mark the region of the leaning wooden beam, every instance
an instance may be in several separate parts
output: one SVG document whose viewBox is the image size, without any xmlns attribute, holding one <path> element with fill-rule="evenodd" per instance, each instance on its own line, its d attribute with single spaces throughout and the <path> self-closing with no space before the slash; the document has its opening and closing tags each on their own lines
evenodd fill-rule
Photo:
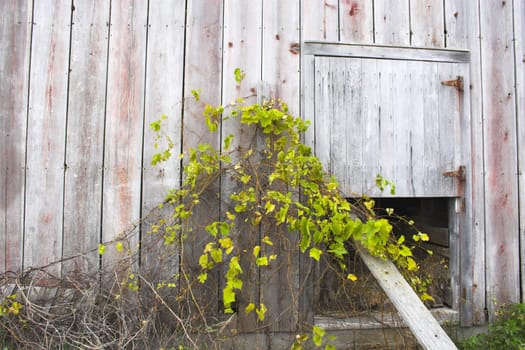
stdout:
<svg viewBox="0 0 525 350">
<path fill-rule="evenodd" d="M 388 260 L 384 260 L 372 256 L 363 249 L 360 249 L 359 254 L 373 275 L 394 305 L 401 317 L 424 349 L 435 350 L 458 349 L 407 282 L 392 262 Z"/>
</svg>

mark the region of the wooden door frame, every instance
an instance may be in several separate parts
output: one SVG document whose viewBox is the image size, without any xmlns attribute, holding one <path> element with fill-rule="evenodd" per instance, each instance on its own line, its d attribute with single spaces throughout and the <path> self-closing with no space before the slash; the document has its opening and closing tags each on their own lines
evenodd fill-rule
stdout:
<svg viewBox="0 0 525 350">
<path fill-rule="evenodd" d="M 473 279 L 474 269 L 479 267 L 473 266 L 472 261 L 476 261 L 473 253 L 480 253 L 473 249 L 472 224 L 472 182 L 471 135 L 470 94 L 469 90 L 470 79 L 467 75 L 464 79 L 464 87 L 459 99 L 460 109 L 462 117 L 459 124 L 461 132 L 461 150 L 460 161 L 465 170 L 462 178 L 457 178 L 459 193 L 458 197 L 450 199 L 449 209 L 450 249 L 451 258 L 450 275 L 455 288 L 453 293 L 455 301 L 454 306 L 460 311 L 460 321 L 462 326 L 471 326 L 473 319 L 473 310 L 478 308 L 473 304 Z M 466 50 L 435 49 L 393 46 L 348 44 L 329 42 L 310 41 L 304 43 L 302 47 L 301 98 L 301 108 L 303 119 L 311 121 L 310 127 L 304 136 L 304 142 L 315 150 L 314 130 L 315 126 L 315 57 L 370 58 L 375 59 L 420 61 L 470 64 L 470 52 Z M 305 293 L 305 299 L 311 298 L 314 293 Z M 302 310 L 307 315 L 313 312 Z M 303 305 L 314 305 L 310 301 Z"/>
</svg>

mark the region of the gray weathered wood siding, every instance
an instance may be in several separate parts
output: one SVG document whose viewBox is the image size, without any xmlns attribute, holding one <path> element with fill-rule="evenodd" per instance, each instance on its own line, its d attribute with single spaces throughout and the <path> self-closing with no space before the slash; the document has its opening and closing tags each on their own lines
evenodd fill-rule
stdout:
<svg viewBox="0 0 525 350">
<path fill-rule="evenodd" d="M 525 183 L 523 178 L 525 125 L 523 114 L 525 109 L 525 7 L 521 1 L 407 0 L 295 0 L 291 1 L 175 0 L 151 1 L 130 0 L 24 1 L 6 0 L 0 2 L 0 226 L 0 271 L 17 271 L 95 248 L 99 242 L 117 237 L 159 201 L 167 189 L 180 183 L 180 164 L 174 162 L 161 169 L 149 166 L 153 150 L 148 124 L 163 113 L 168 115 L 176 149 L 183 149 L 204 141 L 220 145 L 220 134 L 205 140 L 200 116 L 202 105 L 190 99 L 192 89 L 201 89 L 202 100 L 212 103 L 227 103 L 238 95 L 254 95 L 260 80 L 265 81 L 269 96 L 279 96 L 288 102 L 292 113 L 299 114 L 306 98 L 301 88 L 301 73 L 307 65 L 300 49 L 305 41 L 318 41 L 468 50 L 470 54 L 470 73 L 471 169 L 469 235 L 459 235 L 462 258 L 467 269 L 459 294 L 471 305 L 471 321 L 482 322 L 485 306 L 492 312 L 498 303 L 519 301 L 525 294 Z M 270 276 L 260 276 L 275 288 L 266 289 L 261 298 L 280 301 L 270 313 L 279 318 L 279 329 L 294 328 L 297 298 L 278 286 L 284 278 L 292 285 L 298 286 L 297 256 L 290 261 L 280 261 L 278 266 L 293 266 Z M 83 259 L 53 266 L 55 274 L 99 268 Z M 201 224 L 221 216 L 220 205 L 211 198 Z M 248 72 L 241 91 L 235 90 L 232 73 L 237 66 Z M 186 255 L 190 260 L 200 253 L 199 235 Z M 223 134 L 238 132 L 236 125 L 224 125 Z M 130 243 L 136 244 L 140 230 Z"/>
</svg>

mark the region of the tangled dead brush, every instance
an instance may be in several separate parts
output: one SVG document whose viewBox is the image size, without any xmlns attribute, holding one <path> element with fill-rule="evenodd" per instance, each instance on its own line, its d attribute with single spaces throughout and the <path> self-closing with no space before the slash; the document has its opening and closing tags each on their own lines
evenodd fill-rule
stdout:
<svg viewBox="0 0 525 350">
<path fill-rule="evenodd" d="M 195 326 L 201 314 L 187 312 L 195 309 L 189 296 L 191 288 L 180 288 L 178 282 L 179 275 L 173 273 L 173 260 L 179 258 L 173 247 L 164 245 L 162 235 L 145 237 L 141 242 L 140 256 L 137 252 L 130 253 L 111 264 L 104 264 L 99 254 L 88 254 L 71 257 L 40 268 L 32 268 L 20 273 L 7 272 L 0 275 L 0 344 L 3 349 L 158 349 L 164 346 L 168 348 L 197 348 L 195 337 L 198 332 L 201 343 L 205 337 L 208 344 L 213 344 L 213 338 Z M 64 266 L 74 260 L 78 263 L 88 263 L 99 267 L 90 273 L 76 271 L 58 277 L 49 272 L 56 265 Z M 157 258 L 154 263 L 139 263 L 141 256 L 154 252 Z M 124 241 L 136 233 L 136 226 L 121 240 Z"/>
</svg>

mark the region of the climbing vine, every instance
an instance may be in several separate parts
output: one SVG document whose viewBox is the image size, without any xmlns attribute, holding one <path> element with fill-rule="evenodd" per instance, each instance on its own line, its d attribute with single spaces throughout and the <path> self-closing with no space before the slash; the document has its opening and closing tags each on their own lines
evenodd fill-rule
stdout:
<svg viewBox="0 0 525 350">
<path fill-rule="evenodd" d="M 221 124 L 234 119 L 243 127 L 253 130 L 251 142 L 236 142 L 237 135 L 230 134 L 224 137 L 220 149 L 204 142 L 180 156 L 185 159 L 183 186 L 169 192 L 165 201 L 173 208 L 171 222 L 163 221 L 156 227 L 165 232 L 165 242 L 169 244 L 191 235 L 194 228 L 191 219 L 204 194 L 219 177 L 235 183 L 231 193 L 220 193 L 229 204 L 220 220 L 208 224 L 205 229 L 209 236 L 198 262 L 200 269 L 198 279 L 202 284 L 207 282 L 209 273 L 219 265 L 225 265 L 222 295 L 225 313 L 232 313 L 237 294 L 243 287 L 244 268 L 240 262 L 249 260 L 248 266 L 265 269 L 277 259 L 279 251 L 273 248 L 277 233 L 299 236 L 297 249 L 318 262 L 323 254 L 331 255 L 337 260 L 342 271 L 347 271 L 344 258 L 348 253 L 348 245 L 355 245 L 378 257 L 391 259 L 408 274 L 419 269 L 412 252 L 414 242 L 428 240 L 428 235 L 419 232 L 408 239 L 404 236 L 394 237 L 388 217 L 377 217 L 374 212 L 374 200 L 366 198 L 352 205 L 341 193 L 336 179 L 325 172 L 320 161 L 313 153 L 311 148 L 301 142 L 301 136 L 308 128 L 308 123 L 290 113 L 286 104 L 279 99 L 267 101 L 261 104 L 248 104 L 242 97 L 227 106 L 206 105 L 204 109 L 204 121 L 211 133 L 219 132 Z M 167 147 L 154 155 L 152 165 L 168 161 L 173 153 L 173 142 L 168 138 Z M 260 320 L 264 319 L 267 306 L 254 300 L 248 303 L 244 311 L 248 313 L 255 311 Z M 168 120 L 164 116 L 150 125 L 159 140 L 164 137 L 162 125 Z M 239 229 L 246 226 L 267 228 L 263 234 L 255 239 L 242 236 L 260 231 Z M 378 175 L 376 182 L 382 190 L 389 187 L 395 191 L 392 183 Z M 235 77 L 239 85 L 244 75 L 243 71 L 235 70 Z M 248 249 L 239 247 L 239 241 L 255 243 Z M 195 100 L 200 100 L 199 91 L 193 90 Z M 358 277 L 347 272 L 347 279 L 354 280 Z M 423 298 L 431 297 L 423 291 Z M 417 278 L 412 278 L 413 283 L 418 284 Z M 394 215 L 391 209 L 387 215 Z"/>
</svg>

